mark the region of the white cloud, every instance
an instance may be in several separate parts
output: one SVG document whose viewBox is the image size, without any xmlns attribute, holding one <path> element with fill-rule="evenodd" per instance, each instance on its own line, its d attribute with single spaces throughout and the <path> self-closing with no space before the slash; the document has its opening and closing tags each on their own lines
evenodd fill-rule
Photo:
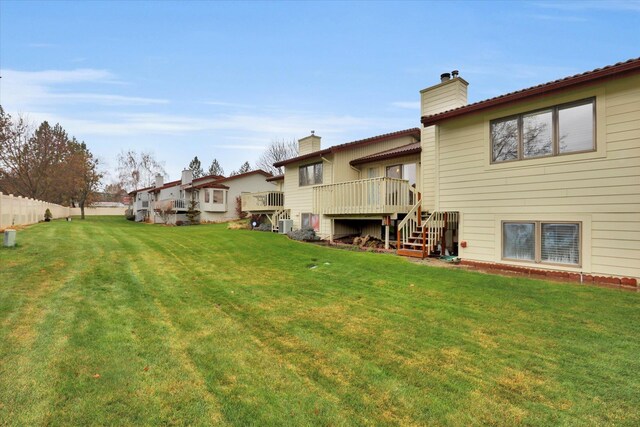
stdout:
<svg viewBox="0 0 640 427">
<path fill-rule="evenodd" d="M 1 102 L 6 108 L 21 111 L 29 111 L 45 105 L 52 106 L 71 103 L 86 103 L 100 105 L 140 105 L 167 104 L 168 100 L 152 98 L 136 97 L 105 93 L 78 92 L 75 85 L 88 83 L 99 84 L 123 84 L 110 72 L 106 70 L 84 68 L 86 69 L 64 70 L 21 71 L 9 69 L 2 70 L 2 77 L 0 81 L 2 96 Z M 68 90 L 70 86 L 73 90 Z"/>
<path fill-rule="evenodd" d="M 410 109 L 419 110 L 420 108 L 420 101 L 396 101 L 398 102 L 393 102 L 390 104 L 394 107 L 404 109 Z"/>
</svg>

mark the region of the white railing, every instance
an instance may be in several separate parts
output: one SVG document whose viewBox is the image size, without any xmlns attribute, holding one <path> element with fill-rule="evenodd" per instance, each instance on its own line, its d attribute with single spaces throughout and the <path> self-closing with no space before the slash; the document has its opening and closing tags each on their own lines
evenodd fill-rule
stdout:
<svg viewBox="0 0 640 427">
<path fill-rule="evenodd" d="M 418 200 L 402 221 L 397 225 L 398 243 L 398 248 L 406 246 L 411 243 L 411 238 L 414 237 L 417 232 L 423 233 L 421 221 L 422 219 L 421 200 Z"/>
<path fill-rule="evenodd" d="M 159 211 L 174 211 L 187 210 L 189 209 L 190 201 L 183 199 L 163 199 L 155 202 L 154 205 L 154 210 Z M 200 204 L 196 201 L 196 208 Z"/>
<path fill-rule="evenodd" d="M 375 178 L 351 181 L 333 184 L 321 185 L 313 187 L 313 212 L 332 215 L 347 214 L 386 214 L 410 211 L 412 207 L 412 193 L 413 189 L 406 180 L 385 177 Z"/>
<path fill-rule="evenodd" d="M 257 211 L 272 211 L 281 209 L 284 205 L 284 193 L 279 191 L 267 191 L 269 192 L 246 193 L 241 195 L 242 211 L 248 212 Z"/>
<path fill-rule="evenodd" d="M 278 231 L 279 225 L 279 221 L 282 219 L 291 219 L 290 213 L 290 209 L 282 209 L 277 211 L 272 215 L 271 216 L 267 215 L 267 217 L 271 223 L 272 227 L 272 231 Z"/>
</svg>

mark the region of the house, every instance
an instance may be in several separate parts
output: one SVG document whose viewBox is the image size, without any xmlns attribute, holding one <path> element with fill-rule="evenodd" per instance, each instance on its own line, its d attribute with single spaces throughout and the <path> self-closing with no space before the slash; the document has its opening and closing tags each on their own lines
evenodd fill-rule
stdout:
<svg viewBox="0 0 640 427">
<path fill-rule="evenodd" d="M 277 186 L 265 180 L 272 175 L 264 171 L 258 170 L 227 177 L 216 175 L 210 175 L 194 179 L 192 170 L 183 170 L 181 180 L 172 181 L 165 184 L 161 175 L 156 176 L 156 182 L 155 186 L 132 191 L 130 194 L 133 200 L 132 209 L 136 221 L 150 220 L 157 223 L 167 223 L 174 224 L 179 221 L 188 222 L 187 213 L 192 208 L 200 212 L 198 217 L 200 222 L 220 222 L 238 218 L 236 206 L 236 200 L 243 193 L 253 191 L 266 191 Z"/>
<path fill-rule="evenodd" d="M 278 219 L 292 219 L 294 228 L 313 228 L 319 236 L 326 239 L 355 234 L 369 234 L 389 241 L 389 236 L 393 237 L 392 227 L 409 211 L 419 197 L 420 187 L 420 129 L 413 128 L 350 142 L 321 149 L 321 138 L 313 133 L 299 140 L 299 156 L 275 163 L 274 167 L 285 167 L 283 176 L 270 178 L 281 186 L 278 192 L 245 195 L 243 199 L 243 209 L 255 213 L 265 213 L 270 220 L 275 231 L 278 227 Z"/>
<path fill-rule="evenodd" d="M 286 168 L 283 176 L 270 178 L 281 186 L 270 195 L 244 195 L 243 206 L 268 214 L 276 230 L 278 218 L 291 218 L 294 228 L 313 227 L 322 238 L 330 239 L 347 234 L 368 234 L 397 240 L 398 253 L 405 256 L 458 255 L 464 262 L 512 267 L 519 271 L 552 271 L 575 276 L 623 276 L 640 279 L 640 59 L 634 59 L 475 103 L 467 104 L 467 82 L 455 71 L 441 75 L 440 83 L 421 91 L 421 129 L 410 129 L 321 149 L 319 136 L 313 134 L 299 141 L 299 156 L 274 164 Z"/>
<path fill-rule="evenodd" d="M 464 261 L 558 271 L 575 275 L 626 276 L 640 279 L 640 59 L 634 59 L 467 105 L 467 82 L 455 73 L 443 75 L 440 83 L 421 92 L 422 118 L 422 210 L 435 215 L 418 227 L 420 232 L 436 230 L 435 240 L 426 244 L 426 251 L 433 251 L 435 242 L 455 250 Z M 408 221 L 400 231 L 401 239 L 411 243 Z"/>
</svg>

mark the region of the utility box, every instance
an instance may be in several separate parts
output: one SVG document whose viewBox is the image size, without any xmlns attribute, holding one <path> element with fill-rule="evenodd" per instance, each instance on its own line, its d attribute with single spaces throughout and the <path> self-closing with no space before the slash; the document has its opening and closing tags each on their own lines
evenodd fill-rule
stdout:
<svg viewBox="0 0 640 427">
<path fill-rule="evenodd" d="M 8 229 L 10 230 L 5 230 L 4 235 L 4 242 L 3 246 L 8 247 L 14 247 L 16 243 L 16 230 Z"/>
<path fill-rule="evenodd" d="M 289 219 L 280 219 L 279 222 L 278 228 L 279 234 L 285 234 L 291 231 L 293 226 L 293 220 Z"/>
</svg>

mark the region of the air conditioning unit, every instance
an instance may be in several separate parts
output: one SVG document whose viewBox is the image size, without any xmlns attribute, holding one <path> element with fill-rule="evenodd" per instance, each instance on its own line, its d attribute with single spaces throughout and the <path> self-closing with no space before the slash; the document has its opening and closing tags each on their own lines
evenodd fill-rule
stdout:
<svg viewBox="0 0 640 427">
<path fill-rule="evenodd" d="M 279 222 L 278 226 L 278 230 L 279 234 L 285 234 L 291 231 L 293 227 L 293 220 L 289 219 L 280 219 Z"/>
</svg>

